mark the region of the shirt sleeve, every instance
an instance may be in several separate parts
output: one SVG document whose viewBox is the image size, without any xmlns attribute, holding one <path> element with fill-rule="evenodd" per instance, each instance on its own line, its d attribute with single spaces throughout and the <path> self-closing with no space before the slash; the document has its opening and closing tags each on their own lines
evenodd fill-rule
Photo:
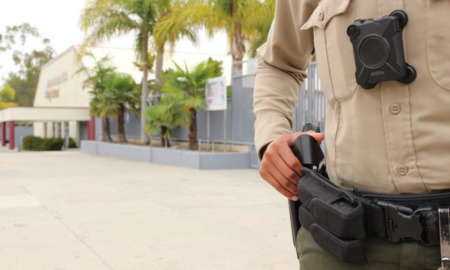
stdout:
<svg viewBox="0 0 450 270">
<path fill-rule="evenodd" d="M 267 42 L 258 49 L 258 56 L 261 60 L 256 73 L 254 96 L 254 112 L 256 117 L 255 126 L 255 145 L 259 158 L 262 158 L 261 151 L 272 141 L 281 135 L 291 133 L 292 127 L 293 111 L 297 101 L 301 85 L 306 77 L 306 71 L 314 49 L 313 32 L 312 28 L 305 30 L 300 29 L 307 21 L 317 6 L 317 0 L 281 0 L 276 2 L 275 15 L 268 37 Z"/>
</svg>

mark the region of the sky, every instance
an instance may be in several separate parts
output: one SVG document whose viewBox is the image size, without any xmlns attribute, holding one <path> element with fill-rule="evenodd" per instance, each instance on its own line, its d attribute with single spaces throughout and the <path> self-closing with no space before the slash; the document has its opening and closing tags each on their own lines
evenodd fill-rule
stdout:
<svg viewBox="0 0 450 270">
<path fill-rule="evenodd" d="M 80 30 L 79 23 L 79 19 L 81 11 L 85 6 L 86 0 L 0 0 L 0 33 L 4 33 L 6 26 L 10 26 L 19 25 L 26 22 L 32 26 L 37 28 L 42 37 L 50 38 L 50 45 L 56 50 L 57 55 L 74 45 L 80 44 L 84 37 L 84 33 Z M 179 42 L 175 50 L 180 51 L 198 52 L 223 53 L 227 53 L 226 38 L 224 33 L 220 33 L 211 40 L 202 33 L 199 46 L 192 45 L 189 41 L 183 40 Z M 16 71 L 10 55 L 11 54 L 0 52 L 0 82 L 11 71 Z M 133 36 L 129 35 L 128 36 L 117 38 L 109 42 L 105 42 L 102 46 L 132 48 L 134 40 Z M 18 47 L 28 51 L 40 44 L 38 41 L 30 41 L 27 47 Z"/>
</svg>

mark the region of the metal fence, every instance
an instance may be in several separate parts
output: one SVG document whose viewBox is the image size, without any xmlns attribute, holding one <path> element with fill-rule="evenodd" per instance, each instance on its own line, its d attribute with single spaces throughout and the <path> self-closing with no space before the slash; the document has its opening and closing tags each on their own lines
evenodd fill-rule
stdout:
<svg viewBox="0 0 450 270">
<path fill-rule="evenodd" d="M 249 62 L 244 62 L 243 68 L 247 67 L 247 72 L 242 75 L 235 75 L 235 67 L 237 63 L 233 65 L 233 81 L 232 79 L 233 95 L 232 105 L 233 113 L 233 139 L 237 141 L 244 142 L 248 144 L 253 144 L 254 133 L 253 126 L 255 119 L 253 112 L 253 98 L 254 80 L 257 62 L 254 58 Z M 319 126 L 323 132 L 325 127 L 326 107 L 326 99 L 323 93 L 320 82 L 317 69 L 317 65 L 315 62 L 310 64 L 307 71 L 308 75 L 303 84 L 298 98 L 297 105 L 294 112 L 293 131 L 300 131 L 307 122 Z"/>
<path fill-rule="evenodd" d="M 325 123 L 326 111 L 327 104 L 325 96 L 322 90 L 318 74 L 317 68 L 317 64 L 314 62 L 309 65 L 308 70 L 308 77 L 304 82 L 301 89 L 298 100 L 297 105 L 294 112 L 294 118 L 293 131 L 300 131 L 306 123 L 311 123 L 320 127 L 321 131 L 324 131 L 325 127 Z"/>
<path fill-rule="evenodd" d="M 226 121 L 226 142 L 233 144 L 242 144 L 253 145 L 254 141 L 254 125 L 255 117 L 253 113 L 253 93 L 255 73 L 258 61 L 254 58 L 246 61 L 233 64 L 232 93 L 232 98 L 227 99 L 227 111 L 209 111 L 209 117 L 210 141 L 220 143 L 224 142 L 224 121 Z M 299 131 L 305 123 L 311 123 L 320 126 L 323 132 L 324 128 L 326 107 L 326 100 L 321 89 L 316 64 L 312 62 L 308 69 L 308 77 L 304 82 L 294 114 L 294 122 L 293 131 Z M 139 119 L 132 115 L 127 115 L 125 127 L 127 137 L 133 138 L 139 138 L 140 134 L 140 124 Z M 207 140 L 207 112 L 201 109 L 198 113 L 198 139 L 204 142 Z M 185 128 L 179 127 L 173 130 L 172 140 L 187 140 L 189 131 Z M 117 134 L 117 122 L 112 118 L 111 125 L 111 131 L 112 135 Z M 101 133 L 101 126 L 97 125 L 97 134 Z M 236 65 L 241 65 L 243 70 L 237 70 Z M 99 125 L 102 122 L 96 121 Z M 223 116 L 226 112 L 226 118 Z"/>
<path fill-rule="evenodd" d="M 253 128 L 255 119 L 256 119 L 253 113 L 253 95 L 256 66 L 253 58 L 252 60 L 236 63 L 233 64 L 232 76 L 232 90 L 233 95 L 232 98 L 232 139 L 237 142 L 247 144 L 253 144 L 254 138 L 254 130 Z M 242 66 L 242 70 L 237 68 L 238 65 Z"/>
</svg>

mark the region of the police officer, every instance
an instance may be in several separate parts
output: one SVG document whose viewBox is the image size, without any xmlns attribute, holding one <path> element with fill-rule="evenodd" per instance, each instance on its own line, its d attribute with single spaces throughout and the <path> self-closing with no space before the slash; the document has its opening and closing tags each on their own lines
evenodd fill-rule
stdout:
<svg viewBox="0 0 450 270">
<path fill-rule="evenodd" d="M 267 41 L 257 52 L 261 60 L 257 71 L 254 96 L 255 130 L 255 142 L 261 162 L 260 175 L 283 195 L 292 200 L 298 200 L 296 186 L 301 176 L 301 165 L 289 148 L 300 133 L 291 133 L 294 109 L 300 88 L 306 76 L 306 70 L 312 54 L 316 55 L 321 83 L 328 102 L 325 132 L 326 142 L 326 160 L 328 176 L 333 183 L 361 190 L 390 194 L 428 194 L 450 189 L 450 86 L 450 0 L 278 0 L 276 6 L 275 16 Z M 395 10 L 404 10 L 408 16 L 408 21 L 402 32 L 404 54 L 407 62 L 416 69 L 417 77 L 413 82 L 386 81 L 378 83 L 369 91 L 358 85 L 355 75 L 355 55 L 346 29 L 357 19 L 376 19 L 389 14 Z M 364 265 L 348 264 L 330 255 L 318 246 L 309 232 L 301 228 L 297 238 L 297 245 L 301 269 L 437 269 L 440 265 L 440 247 L 428 247 L 414 241 L 392 243 L 370 235 L 364 240 L 368 263 Z M 325 139 L 323 134 L 310 132 L 317 141 Z"/>
</svg>

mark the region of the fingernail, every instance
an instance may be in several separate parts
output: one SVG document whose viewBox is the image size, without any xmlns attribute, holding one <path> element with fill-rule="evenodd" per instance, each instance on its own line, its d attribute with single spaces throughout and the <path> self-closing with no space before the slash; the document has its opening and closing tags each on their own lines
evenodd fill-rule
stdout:
<svg viewBox="0 0 450 270">
<path fill-rule="evenodd" d="M 298 199 L 298 196 L 292 196 L 291 199 L 293 201 L 298 201 L 299 197 Z"/>
</svg>

